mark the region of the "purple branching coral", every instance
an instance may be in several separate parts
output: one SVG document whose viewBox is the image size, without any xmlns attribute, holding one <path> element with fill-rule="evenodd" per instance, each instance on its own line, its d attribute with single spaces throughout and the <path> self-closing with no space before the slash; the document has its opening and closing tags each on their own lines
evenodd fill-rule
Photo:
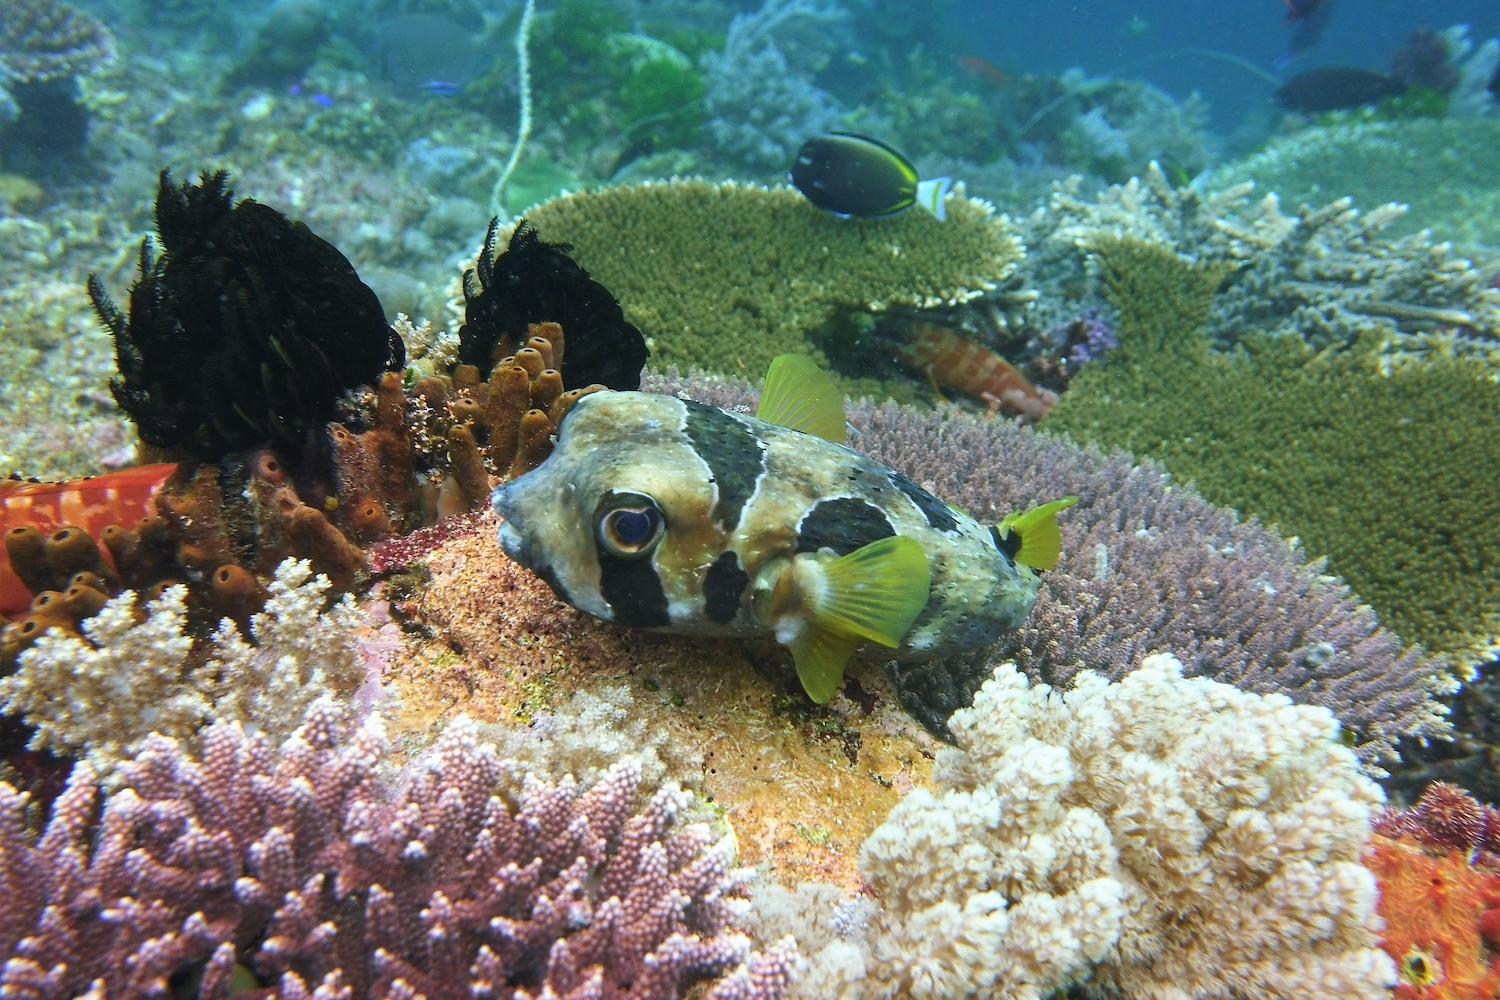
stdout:
<svg viewBox="0 0 1500 1000">
<path fill-rule="evenodd" d="M 1405 736 L 1441 736 L 1447 731 L 1443 711 L 1434 698 L 1447 684 L 1437 662 L 1380 627 L 1373 612 L 1332 576 L 1272 531 L 1211 504 L 1155 464 L 1104 453 L 1008 422 L 887 404 L 858 403 L 847 409 L 858 435 L 851 444 L 984 522 L 1069 493 L 1081 498 L 1062 518 L 1064 542 L 1061 563 L 1047 574 L 1033 614 L 997 651 L 1038 680 L 1065 687 L 1085 667 L 1118 679 L 1154 652 L 1172 652 L 1190 675 L 1209 672 L 1213 679 L 1259 693 L 1280 692 L 1301 703 L 1326 706 L 1354 733 L 1367 766 L 1392 755 L 1396 741 Z M 647 386 L 727 408 L 748 410 L 756 395 L 746 384 L 654 377 Z"/>
<path fill-rule="evenodd" d="M 278 748 L 226 721 L 209 727 L 195 756 L 174 740 L 154 736 L 137 758 L 122 765 L 123 786 L 106 797 L 80 764 L 38 840 L 25 830 L 26 797 L 0 782 L 0 899 L 0 997 L 168 997 L 196 975 L 203 1000 L 244 994 L 247 971 L 275 998 L 357 998 L 676 998 L 691 983 L 718 979 L 706 995 L 717 1000 L 760 1000 L 784 995 L 797 954 L 790 940 L 759 954 L 733 926 L 742 904 L 744 875 L 703 827 L 677 822 L 687 796 L 669 784 L 637 806 L 638 768 L 620 762 L 584 791 L 568 779 L 554 786 L 528 777 L 513 802 L 496 789 L 509 764 L 476 737 L 472 722 L 454 722 L 394 789 L 382 779 L 388 749 L 378 716 L 355 728 L 326 701 L 311 708 L 301 729 Z"/>
<path fill-rule="evenodd" d="M 1113 348 L 1118 347 L 1118 340 L 1112 327 L 1105 319 L 1098 308 L 1088 308 L 1081 312 L 1077 318 L 1065 326 L 1064 332 L 1068 359 L 1075 368 L 1096 360 Z"/>
</svg>

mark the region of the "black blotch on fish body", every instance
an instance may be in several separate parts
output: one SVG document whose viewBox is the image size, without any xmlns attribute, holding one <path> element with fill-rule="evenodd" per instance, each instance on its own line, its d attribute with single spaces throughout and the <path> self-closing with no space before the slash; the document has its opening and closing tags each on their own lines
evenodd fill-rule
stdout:
<svg viewBox="0 0 1500 1000">
<path fill-rule="evenodd" d="M 807 140 L 799 150 L 790 171 L 790 180 L 813 205 L 836 214 L 863 217 L 880 217 L 900 213 L 915 204 L 919 176 L 912 163 L 897 150 L 873 138 L 852 133 L 832 133 Z"/>
<path fill-rule="evenodd" d="M 564 385 L 578 389 L 594 383 L 621 390 L 637 390 L 648 353 L 643 334 L 625 319 L 618 300 L 571 257 L 567 246 L 543 242 L 535 230 L 520 220 L 504 252 L 495 255 L 498 221 L 492 219 L 475 267 L 464 273 L 465 321 L 459 332 L 459 362 L 476 366 L 486 378 L 500 357 L 525 343 L 531 323 L 558 322 L 566 337 L 562 375 Z"/>
<path fill-rule="evenodd" d="M 740 609 L 743 594 L 749 583 L 749 574 L 741 567 L 736 551 L 726 550 L 710 565 L 704 580 L 705 613 L 710 620 L 721 625 L 726 625 L 733 621 Z"/>
<path fill-rule="evenodd" d="M 896 533 L 889 520 L 881 510 L 865 501 L 855 498 L 839 498 L 817 502 L 799 524 L 796 553 L 816 552 L 826 547 L 841 556 L 854 551 L 869 543 Z"/>
<path fill-rule="evenodd" d="M 601 551 L 599 555 L 601 570 L 601 593 L 613 612 L 612 620 L 621 625 L 646 628 L 664 627 L 670 624 L 667 601 L 661 581 L 650 559 L 621 559 Z"/>
<path fill-rule="evenodd" d="M 957 529 L 958 522 L 949 506 L 907 478 L 896 472 L 890 472 L 889 477 L 892 484 L 905 495 L 921 510 L 929 525 L 935 529 L 945 532 L 951 532 Z"/>
<path fill-rule="evenodd" d="M 161 172 L 154 216 L 162 253 L 155 255 L 151 239 L 143 241 L 139 256 L 140 277 L 131 290 L 127 316 L 114 305 L 96 275 L 89 278 L 88 290 L 99 318 L 114 336 L 118 373 L 110 390 L 147 443 L 214 461 L 234 451 L 270 443 L 293 468 L 303 464 L 304 450 L 334 413 L 335 403 L 348 389 L 377 381 L 382 372 L 404 366 L 404 345 L 385 320 L 380 301 L 336 247 L 274 209 L 247 199 L 234 204 L 224 171 L 204 175 L 198 184 L 173 185 L 168 171 Z"/>
<path fill-rule="evenodd" d="M 1406 87 L 1401 81 L 1377 72 L 1354 68 L 1322 68 L 1308 71 L 1291 77 L 1274 94 L 1277 105 L 1289 110 L 1307 113 L 1319 113 L 1365 106 L 1402 94 Z"/>
<path fill-rule="evenodd" d="M 992 541 L 995 547 L 1005 558 L 1010 566 L 1014 566 L 1014 559 L 1021 546 L 1021 538 L 1014 530 L 1007 536 L 1002 537 L 997 526 L 992 525 L 989 530 Z"/>
<path fill-rule="evenodd" d="M 765 446 L 745 424 L 723 410 L 689 401 L 683 401 L 686 411 L 685 431 L 693 449 L 708 466 L 718 489 L 715 516 L 723 531 L 732 532 L 738 525 L 745 506 L 754 492 L 757 479 L 764 469 Z"/>
</svg>

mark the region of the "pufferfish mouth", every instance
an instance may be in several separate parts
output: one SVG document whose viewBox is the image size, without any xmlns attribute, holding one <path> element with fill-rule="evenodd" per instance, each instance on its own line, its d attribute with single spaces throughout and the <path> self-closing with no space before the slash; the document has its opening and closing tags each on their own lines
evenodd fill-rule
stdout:
<svg viewBox="0 0 1500 1000">
<path fill-rule="evenodd" d="M 526 546 L 523 534 L 513 525 L 517 498 L 513 494 L 514 482 L 496 489 L 491 496 L 491 507 L 502 520 L 498 534 L 498 538 L 502 548 L 508 557 L 523 565 L 528 565 L 525 555 Z"/>
<path fill-rule="evenodd" d="M 498 539 L 503 550 L 510 559 L 523 565 L 527 564 L 524 557 L 525 543 L 520 533 L 509 521 L 501 523 L 498 534 Z"/>
</svg>

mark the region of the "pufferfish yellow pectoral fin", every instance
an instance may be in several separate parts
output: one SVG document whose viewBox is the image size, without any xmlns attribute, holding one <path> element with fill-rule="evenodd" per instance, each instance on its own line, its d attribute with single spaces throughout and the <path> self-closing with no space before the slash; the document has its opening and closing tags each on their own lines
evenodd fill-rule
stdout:
<svg viewBox="0 0 1500 1000">
<path fill-rule="evenodd" d="M 1021 512 L 1014 512 L 1004 517 L 996 527 L 1001 539 L 1009 539 L 1013 533 L 1019 541 L 1019 546 L 1012 551 L 1016 562 L 1038 570 L 1049 570 L 1055 567 L 1061 556 L 1061 530 L 1057 520 L 1057 515 L 1077 503 L 1079 497 L 1067 496 Z"/>
<path fill-rule="evenodd" d="M 927 603 L 930 594 L 931 574 L 929 559 L 920 544 L 911 538 L 891 536 L 868 544 L 822 566 L 821 583 L 812 595 L 805 628 L 790 644 L 799 677 L 809 697 L 818 704 L 827 703 L 840 688 L 846 662 L 862 642 L 869 641 L 892 648 L 897 647 Z"/>
<path fill-rule="evenodd" d="M 772 360 L 755 414 L 761 420 L 823 438 L 837 444 L 846 443 L 847 429 L 842 393 L 830 375 L 807 356 L 783 353 Z"/>
</svg>

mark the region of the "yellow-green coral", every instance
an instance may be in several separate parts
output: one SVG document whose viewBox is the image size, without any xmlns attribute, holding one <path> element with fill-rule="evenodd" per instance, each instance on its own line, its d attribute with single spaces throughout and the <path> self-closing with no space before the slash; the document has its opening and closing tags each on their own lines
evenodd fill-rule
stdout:
<svg viewBox="0 0 1500 1000">
<path fill-rule="evenodd" d="M 1202 326 L 1218 279 L 1157 245 L 1115 239 L 1095 246 L 1111 299 L 1120 311 L 1120 352 L 1111 361 L 1082 371 L 1049 418 L 1047 429 L 1157 458 L 1212 500 L 1258 516 L 1321 556 L 1397 633 L 1471 663 L 1500 636 L 1500 389 L 1494 370 L 1480 362 L 1434 351 L 1420 361 L 1387 354 L 1382 339 L 1370 334 L 1351 346 L 1315 352 L 1296 337 L 1248 336 L 1233 354 L 1212 351 Z"/>
<path fill-rule="evenodd" d="M 815 209 L 795 190 L 699 180 L 678 180 L 617 187 L 558 198 L 527 214 L 543 240 L 570 244 L 578 261 L 619 298 L 629 319 L 650 337 L 653 362 L 758 377 L 775 355 L 790 351 L 822 356 L 811 336 L 838 317 L 901 305 L 930 307 L 974 298 L 1008 275 L 1021 256 L 1021 248 L 989 204 L 964 197 L 951 197 L 945 223 L 919 211 L 881 220 L 841 219 Z"/>
</svg>

